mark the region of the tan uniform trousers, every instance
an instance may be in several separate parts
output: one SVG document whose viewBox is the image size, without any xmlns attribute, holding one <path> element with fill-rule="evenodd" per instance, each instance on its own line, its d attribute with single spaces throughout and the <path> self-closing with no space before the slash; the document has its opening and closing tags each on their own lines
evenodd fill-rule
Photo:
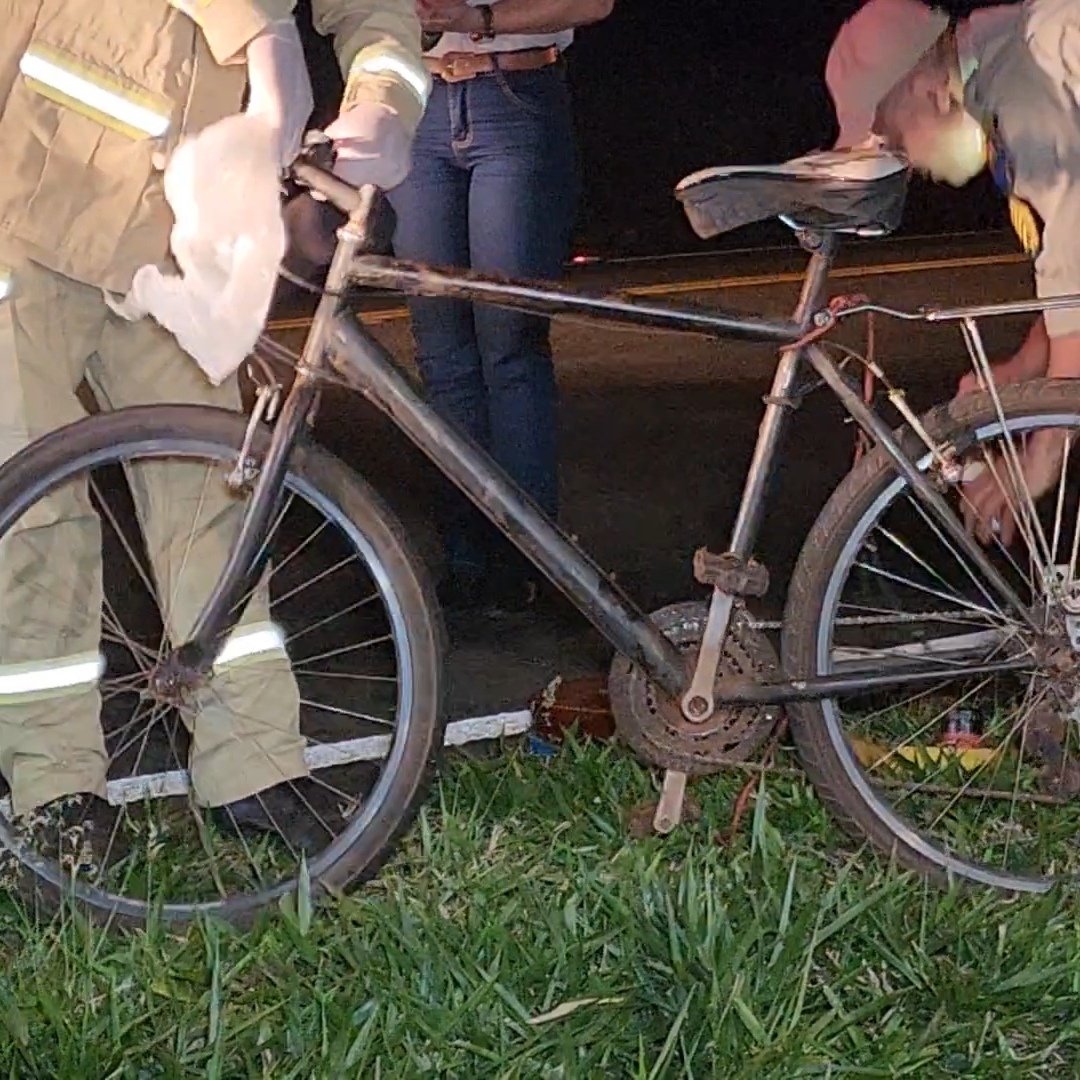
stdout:
<svg viewBox="0 0 1080 1080">
<path fill-rule="evenodd" d="M 107 764 L 96 676 L 77 678 L 99 656 L 102 596 L 101 527 L 82 478 L 70 482 L 32 508 L 0 543 L 0 770 L 11 787 L 14 812 L 24 813 L 58 797 L 86 791 L 104 796 Z M 235 379 L 215 389 L 171 336 L 150 319 L 130 324 L 111 314 L 100 292 L 35 265 L 14 267 L 8 298 L 0 301 L 0 459 L 5 460 L 32 440 L 84 415 L 75 392 L 85 374 L 103 409 L 151 403 L 199 403 L 239 410 L 240 396 Z M 218 670 L 183 718 L 192 736 L 190 772 L 197 802 L 213 806 L 233 801 L 307 773 L 298 726 L 299 693 L 282 643 L 272 644 Z M 127 469 L 165 626 L 174 645 L 184 641 L 219 574 L 245 505 L 227 492 L 221 471 L 174 459 Z M 232 638 L 269 639 L 252 631 L 269 623 L 266 587 L 254 596 Z M 140 722 L 147 723 L 156 711 L 143 703 Z M 138 573 L 129 557 L 124 573 Z M 106 633 L 117 631 L 106 613 Z"/>
</svg>

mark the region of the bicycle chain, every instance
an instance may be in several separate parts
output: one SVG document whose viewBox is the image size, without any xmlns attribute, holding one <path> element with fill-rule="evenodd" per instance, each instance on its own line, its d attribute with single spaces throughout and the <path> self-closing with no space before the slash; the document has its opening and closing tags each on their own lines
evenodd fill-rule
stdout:
<svg viewBox="0 0 1080 1080">
<path fill-rule="evenodd" d="M 955 609 L 945 611 L 941 611 L 892 616 L 854 616 L 837 619 L 834 623 L 835 626 L 862 626 L 904 624 L 923 622 L 958 621 Z M 782 630 L 783 620 L 756 620 L 751 618 L 747 623 L 748 628 L 756 630 Z"/>
</svg>

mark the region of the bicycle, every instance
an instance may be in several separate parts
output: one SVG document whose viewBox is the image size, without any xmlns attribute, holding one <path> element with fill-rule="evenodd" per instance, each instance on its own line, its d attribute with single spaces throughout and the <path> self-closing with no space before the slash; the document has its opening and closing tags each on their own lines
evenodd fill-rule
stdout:
<svg viewBox="0 0 1080 1080">
<path fill-rule="evenodd" d="M 284 637 L 306 709 L 313 687 L 335 690 L 329 705 L 313 707 L 320 732 L 305 752 L 311 771 L 291 805 L 332 838 L 325 848 L 218 827 L 193 797 L 184 767 L 108 781 L 109 838 L 120 836 L 120 816 L 144 811 L 128 849 L 111 863 L 54 830 L 55 855 L 37 855 L 6 801 L 0 808 L 0 836 L 21 882 L 51 904 L 69 894 L 97 916 L 140 924 L 153 912 L 175 923 L 206 913 L 244 923 L 269 904 L 336 892 L 375 875 L 418 812 L 442 749 L 442 624 L 426 574 L 401 526 L 367 483 L 307 437 L 325 385 L 342 385 L 370 400 L 584 613 L 615 650 L 608 686 L 618 733 L 644 763 L 665 771 L 654 827 L 663 834 L 677 826 L 687 781 L 751 759 L 787 716 L 800 762 L 818 795 L 848 834 L 934 880 L 958 880 L 1022 892 L 1043 892 L 1072 877 L 1077 823 L 1066 814 L 1080 791 L 1080 771 L 1068 747 L 1080 649 L 1080 595 L 1075 572 L 1080 527 L 1074 525 L 1069 561 L 1061 562 L 1068 453 L 1054 504 L 1052 542 L 1033 500 L 1013 509 L 1033 552 L 1026 566 L 999 543 L 984 549 L 954 512 L 973 469 L 997 469 L 1018 499 L 1017 438 L 1047 427 L 1080 430 L 1080 383 L 1043 381 L 996 389 L 976 320 L 1080 302 L 1080 298 L 904 313 L 849 296 L 826 302 L 828 274 L 843 235 L 885 236 L 899 224 L 907 189 L 907 165 L 886 154 L 818 154 L 773 167 L 710 170 L 684 179 L 677 192 L 700 236 L 773 215 L 789 224 L 809 258 L 799 301 L 790 320 L 581 294 L 557 287 L 414 266 L 363 254 L 375 192 L 348 188 L 311 149 L 292 167 L 294 180 L 348 215 L 289 392 L 264 364 L 252 415 L 181 405 L 139 407 L 91 416 L 38 440 L 0 468 L 0 536 L 73 477 L 89 469 L 107 551 L 130 556 L 137 573 L 114 576 L 104 598 L 106 673 L 115 672 L 118 698 L 144 675 L 156 717 L 144 726 L 136 768 L 154 737 L 159 758 L 185 735 L 175 716 L 164 747 L 161 719 L 213 686 L 214 669 L 256 584 L 297 564 L 323 535 L 323 528 L 279 558 L 273 537 L 292 512 L 325 517 L 343 537 L 312 586 L 275 585 L 276 617 L 291 628 L 299 589 L 320 586 L 315 626 Z M 729 547 L 719 554 L 699 549 L 692 570 L 707 596 L 646 614 L 478 448 L 437 416 L 345 301 L 349 283 L 672 331 L 757 342 L 780 350 Z M 115 611 L 138 583 L 156 588 L 124 500 L 122 477 L 174 457 L 247 499 L 226 564 L 185 641 L 148 645 L 135 634 L 117 637 Z M 800 399 L 822 384 L 836 396 L 869 442 L 808 533 L 789 590 L 779 654 L 750 604 L 768 588 L 768 570 L 753 557 L 768 482 L 788 417 Z M 895 430 L 864 397 L 848 369 L 863 359 L 826 341 L 837 324 L 867 311 L 898 319 L 958 324 L 986 390 L 916 417 L 877 363 L 867 365 L 905 421 Z M 173 825 L 200 850 L 219 840 L 224 853 L 207 872 L 163 865 L 162 829 Z M 1027 815 L 963 855 L 972 812 L 1004 801 Z M 923 558 L 881 522 L 891 512 L 928 531 L 939 551 Z M 846 735 L 837 702 L 849 695 L 872 735 Z M 358 644 L 376 598 L 385 606 L 389 631 Z M 890 622 L 875 583 L 916 605 Z M 336 580 L 339 569 L 357 566 L 371 581 L 370 593 Z M 915 741 L 892 747 L 897 722 L 916 719 Z M 361 734 L 329 738 L 341 718 L 366 725 Z M 373 781 L 363 797 L 339 789 L 337 782 Z M 984 722 L 956 728 L 958 702 Z M 994 779 L 1007 761 L 1018 767 L 1011 787 Z M 187 899 L 198 883 L 214 886 L 214 899 Z M 239 866 L 258 849 L 270 871 Z M 124 757 L 133 754 L 132 722 L 121 730 Z M 910 687 L 919 691 L 909 704 L 886 696 Z M 375 674 L 376 660 L 393 661 L 396 676 Z M 266 357 L 292 362 L 279 346 L 266 342 Z M 880 627 L 894 627 L 881 645 L 866 644 Z M 310 634 L 328 647 L 301 656 Z M 840 598 L 865 569 L 853 601 Z M 942 840 L 931 831 L 953 811 Z M 351 601 L 339 612 L 324 614 L 339 597 Z M 962 688 L 935 700 L 944 682 Z M 1049 867 L 1030 865 L 1046 848 Z M 313 676 L 315 660 L 334 661 Z M 915 641 L 894 640 L 907 627 Z"/>
</svg>

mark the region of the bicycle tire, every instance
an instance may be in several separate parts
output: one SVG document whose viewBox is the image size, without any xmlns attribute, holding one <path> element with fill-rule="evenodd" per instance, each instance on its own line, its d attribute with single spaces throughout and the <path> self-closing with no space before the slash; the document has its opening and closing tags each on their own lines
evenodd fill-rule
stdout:
<svg viewBox="0 0 1080 1080">
<path fill-rule="evenodd" d="M 865 455 L 838 485 L 806 537 L 790 583 L 783 623 L 781 653 L 785 673 L 792 678 L 810 678 L 818 673 L 816 658 L 826 593 L 849 539 L 897 477 L 895 466 L 882 448 Z M 913 847 L 893 830 L 852 779 L 847 767 L 851 752 L 837 744 L 822 702 L 791 703 L 786 710 L 800 763 L 820 799 L 840 827 L 855 840 L 866 841 L 881 854 L 943 886 L 952 879 L 967 884 L 985 883 L 985 866 L 939 852 L 944 863 Z M 1005 423 L 1051 415 L 1080 416 L 1080 380 L 1037 380 L 998 389 Z M 1000 421 L 989 394 L 976 392 L 929 411 L 920 419 L 931 438 L 939 445 Z M 928 458 L 925 443 L 906 427 L 894 433 L 912 460 Z M 1019 877 L 1014 892 L 1045 892 L 1053 885 L 1049 880 L 1029 878 L 1024 886 Z M 938 847 L 932 840 L 923 836 L 924 846 Z"/>
<path fill-rule="evenodd" d="M 375 877 L 413 821 L 436 774 L 444 741 L 442 679 L 445 636 L 441 615 L 422 562 L 413 553 L 400 522 L 372 488 L 337 458 L 318 446 L 303 442 L 292 448 L 288 470 L 334 504 L 372 547 L 386 573 L 403 616 L 414 679 L 408 731 L 399 766 L 389 784 L 380 812 L 312 885 L 313 896 L 344 890 Z M 222 454 L 223 460 L 235 461 L 247 428 L 246 415 L 212 407 L 181 405 L 138 406 L 90 416 L 47 435 L 20 452 L 0 468 L 0 507 L 20 505 L 19 514 L 54 486 L 82 469 L 118 460 L 133 448 L 167 455 L 171 447 Z M 213 904 L 213 915 L 239 926 L 248 925 L 271 901 L 257 902 L 257 896 L 243 896 Z M 81 902 L 95 920 L 136 927 L 145 924 L 148 908 L 135 912 L 121 903 L 104 908 Z M 54 910 L 66 898 L 54 884 L 33 873 L 37 901 Z M 252 444 L 253 454 L 264 455 L 271 439 L 270 429 L 260 424 Z M 156 915 L 174 925 L 185 924 L 198 916 L 156 911 Z"/>
</svg>

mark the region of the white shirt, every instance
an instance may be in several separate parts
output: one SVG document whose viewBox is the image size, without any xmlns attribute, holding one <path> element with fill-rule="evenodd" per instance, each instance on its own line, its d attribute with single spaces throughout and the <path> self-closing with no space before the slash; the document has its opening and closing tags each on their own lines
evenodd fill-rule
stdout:
<svg viewBox="0 0 1080 1080">
<path fill-rule="evenodd" d="M 546 48 L 555 44 L 562 52 L 573 42 L 573 30 L 566 30 L 557 33 L 537 34 L 497 34 L 494 41 L 473 42 L 468 33 L 444 33 L 435 47 L 427 51 L 425 55 L 436 57 L 452 52 L 505 52 L 536 48 Z M 477 6 L 481 3 L 490 2 L 494 8 L 499 0 L 467 0 L 470 6 Z"/>
</svg>

